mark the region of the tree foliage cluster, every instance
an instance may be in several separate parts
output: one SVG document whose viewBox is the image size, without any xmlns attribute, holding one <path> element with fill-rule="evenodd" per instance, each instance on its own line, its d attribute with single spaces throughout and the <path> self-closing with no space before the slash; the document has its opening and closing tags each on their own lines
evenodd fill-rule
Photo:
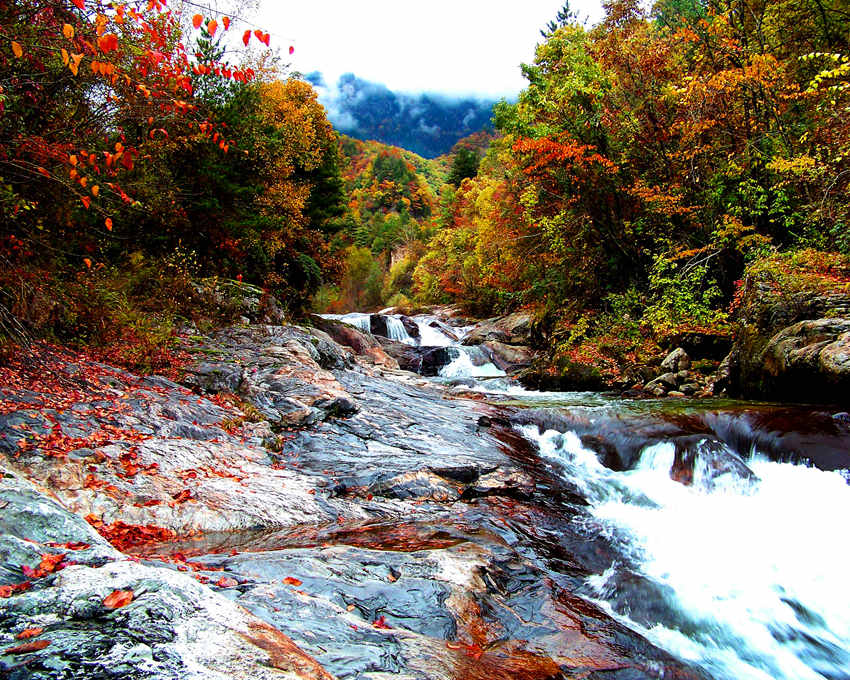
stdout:
<svg viewBox="0 0 850 680">
<path fill-rule="evenodd" d="M 683 326 L 720 327 L 746 264 L 777 250 L 849 251 L 850 245 L 850 169 L 850 5 L 844 0 L 659 0 L 650 10 L 636 0 L 607 0 L 604 19 L 590 30 L 577 23 L 568 6 L 546 30 L 533 63 L 522 67 L 529 84 L 515 104 L 499 103 L 494 120 L 501 135 L 492 145 L 476 176 L 461 181 L 447 209 L 448 220 L 414 271 L 415 291 L 421 301 L 454 301 L 485 314 L 532 305 L 563 321 L 575 337 L 592 334 L 602 318 L 622 337 L 670 332 Z"/>
<path fill-rule="evenodd" d="M 156 322 L 157 312 L 184 307 L 198 277 L 223 277 L 256 284 L 297 310 L 327 277 L 338 276 L 341 264 L 328 245 L 344 206 L 338 139 L 310 85 L 287 76 L 269 47 L 270 35 L 233 17 L 197 14 L 197 5 L 168 6 L 163 0 L 108 2 L 101 0 L 0 0 L 0 297 L 0 330 L 5 337 L 46 333 L 84 340 L 103 339 L 129 319 L 135 333 Z"/>
<path fill-rule="evenodd" d="M 412 294 L 412 271 L 424 249 L 424 244 L 437 232 L 440 209 L 440 197 L 446 190 L 448 157 L 433 160 L 425 159 L 412 152 L 373 141 L 366 142 L 343 136 L 340 143 L 343 181 L 347 204 L 344 214 L 335 223 L 339 229 L 331 247 L 344 259 L 342 279 L 324 287 L 316 297 L 316 306 L 321 310 L 346 311 L 409 303 Z"/>
</svg>

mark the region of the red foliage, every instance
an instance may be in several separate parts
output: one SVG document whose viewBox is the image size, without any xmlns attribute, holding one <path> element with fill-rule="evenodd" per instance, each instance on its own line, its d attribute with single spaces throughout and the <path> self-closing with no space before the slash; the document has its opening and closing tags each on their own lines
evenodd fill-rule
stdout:
<svg viewBox="0 0 850 680">
<path fill-rule="evenodd" d="M 99 518 L 89 514 L 85 519 L 105 538 L 119 551 L 125 552 L 132 548 L 152 542 L 173 540 L 178 535 L 173 531 L 165 528 L 152 525 L 133 525 L 118 521 L 107 525 Z"/>
</svg>

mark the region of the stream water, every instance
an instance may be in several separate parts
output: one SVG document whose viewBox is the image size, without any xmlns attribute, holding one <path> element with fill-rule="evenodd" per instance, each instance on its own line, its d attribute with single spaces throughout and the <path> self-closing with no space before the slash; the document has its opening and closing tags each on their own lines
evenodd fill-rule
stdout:
<svg viewBox="0 0 850 680">
<path fill-rule="evenodd" d="M 393 339 L 412 345 L 450 347 L 451 359 L 434 380 L 462 383 L 520 414 L 512 420 L 515 429 L 557 475 L 577 489 L 588 505 L 587 535 L 603 535 L 615 547 L 617 556 L 606 569 L 586 578 L 580 593 L 659 646 L 720 680 L 805 680 L 850 678 L 850 592 L 845 571 L 850 561 L 850 546 L 840 527 L 850 514 L 848 429 L 829 413 L 801 409 L 789 412 L 766 405 L 725 402 L 625 401 L 597 394 L 532 393 L 511 382 L 489 359 L 483 349 L 458 344 L 467 329 L 444 329 L 438 319 L 414 316 L 421 337 L 411 338 L 400 321 L 391 325 Z M 341 319 L 369 331 L 369 315 L 346 315 Z"/>
</svg>

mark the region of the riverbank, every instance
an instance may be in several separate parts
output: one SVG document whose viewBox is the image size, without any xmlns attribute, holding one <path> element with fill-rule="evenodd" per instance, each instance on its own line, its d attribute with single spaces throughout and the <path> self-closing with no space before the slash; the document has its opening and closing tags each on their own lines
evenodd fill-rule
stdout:
<svg viewBox="0 0 850 680">
<path fill-rule="evenodd" d="M 653 583 L 628 535 L 602 516 L 597 487 L 618 488 L 638 470 L 690 497 L 760 483 L 748 457 L 754 450 L 775 460 L 811 461 L 827 475 L 849 467 L 850 423 L 830 411 L 705 401 L 624 401 L 602 395 L 548 395 L 517 391 L 504 376 L 476 378 L 478 345 L 457 344 L 474 329 L 490 343 L 490 330 L 447 325 L 443 350 L 457 352 L 432 380 L 399 368 L 391 341 L 332 320 L 325 328 L 251 324 L 183 337 L 181 350 L 188 358 L 177 380 L 138 376 L 57 347 L 36 346 L 3 369 L 0 416 L 2 561 L 0 599 L 5 631 L 0 666 L 12 678 L 99 677 L 116 671 L 142 678 L 236 677 L 471 678 L 727 678 L 725 666 L 708 653 L 695 654 L 652 633 L 653 622 L 674 631 L 700 630 L 669 584 Z M 626 508 L 650 492 L 637 487 L 617 503 Z M 441 332 L 423 317 L 419 332 Z M 652 507 L 663 513 L 666 502 L 657 497 Z M 569 467 L 575 457 L 591 467 Z"/>
</svg>

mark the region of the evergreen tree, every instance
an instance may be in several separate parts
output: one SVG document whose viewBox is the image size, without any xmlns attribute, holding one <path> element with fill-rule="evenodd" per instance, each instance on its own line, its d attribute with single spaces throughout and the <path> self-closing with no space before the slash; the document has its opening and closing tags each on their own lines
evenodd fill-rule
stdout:
<svg viewBox="0 0 850 680">
<path fill-rule="evenodd" d="M 578 14 L 570 8 L 569 0 L 566 0 L 563 6 L 558 12 L 554 20 L 549 21 L 545 28 L 541 32 L 542 37 L 547 38 L 551 35 L 558 29 L 569 24 L 577 22 Z"/>
<path fill-rule="evenodd" d="M 449 177 L 449 182 L 458 188 L 463 180 L 467 178 L 475 177 L 478 171 L 480 159 L 477 153 L 473 150 L 465 147 L 460 147 L 455 155 Z"/>
</svg>

